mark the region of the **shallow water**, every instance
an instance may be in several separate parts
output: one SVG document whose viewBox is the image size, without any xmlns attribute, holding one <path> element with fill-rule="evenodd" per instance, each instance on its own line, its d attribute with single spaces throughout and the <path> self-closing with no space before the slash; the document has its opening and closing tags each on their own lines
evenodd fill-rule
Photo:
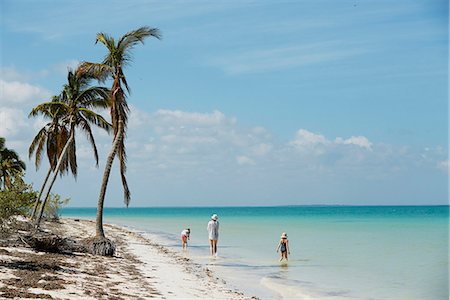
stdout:
<svg viewBox="0 0 450 300">
<path fill-rule="evenodd" d="M 158 235 L 162 244 L 180 251 L 180 232 L 186 227 L 191 227 L 191 238 L 186 255 L 216 271 L 233 286 L 265 299 L 291 298 L 318 299 L 448 299 L 448 270 L 449 206 L 383 207 L 297 207 L 242 207 L 206 208 L 106 208 L 104 218 L 105 222 L 120 224 Z M 212 213 L 219 214 L 220 230 L 218 258 L 211 258 L 208 253 L 209 249 L 206 225 Z M 288 264 L 278 262 L 279 256 L 275 251 L 281 232 L 288 232 L 291 253 Z M 61 214 L 66 217 L 95 218 L 95 208 L 66 208 Z"/>
</svg>

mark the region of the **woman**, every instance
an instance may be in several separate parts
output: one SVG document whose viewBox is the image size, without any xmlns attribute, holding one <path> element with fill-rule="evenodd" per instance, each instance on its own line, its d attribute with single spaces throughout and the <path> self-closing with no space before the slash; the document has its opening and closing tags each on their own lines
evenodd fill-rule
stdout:
<svg viewBox="0 0 450 300">
<path fill-rule="evenodd" d="M 208 222 L 207 229 L 209 237 L 211 254 L 212 256 L 217 255 L 217 244 L 219 233 L 219 222 L 217 221 L 218 217 L 217 214 L 213 214 L 210 221 Z"/>
<path fill-rule="evenodd" d="M 288 243 L 287 235 L 284 231 L 281 236 L 281 238 L 276 251 L 277 251 L 277 254 L 280 249 L 281 253 L 281 256 L 280 261 L 282 261 L 284 257 L 284 259 L 288 260 L 288 254 L 290 254 Z"/>
</svg>

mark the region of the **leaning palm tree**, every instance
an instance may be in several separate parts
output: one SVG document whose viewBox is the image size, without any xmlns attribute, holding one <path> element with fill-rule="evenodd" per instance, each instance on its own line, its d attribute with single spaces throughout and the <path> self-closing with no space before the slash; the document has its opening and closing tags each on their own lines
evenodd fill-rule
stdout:
<svg viewBox="0 0 450 300">
<path fill-rule="evenodd" d="M 29 159 L 31 159 L 34 153 L 35 157 L 35 162 L 36 170 L 38 170 L 40 166 L 42 158 L 42 154 L 45 149 L 49 163 L 49 168 L 33 207 L 30 217 L 33 219 L 39 206 L 41 197 L 52 171 L 54 171 L 56 167 L 58 159 L 61 154 L 63 148 L 69 137 L 69 130 L 66 124 L 62 124 L 61 120 L 64 116 L 61 114 L 61 110 L 56 106 L 52 106 L 47 108 L 42 108 L 40 112 L 44 118 L 51 120 L 41 128 L 34 138 L 29 148 Z M 66 156 L 61 165 L 60 174 L 65 173 L 68 169 L 68 160 Z M 56 102 L 60 101 L 58 96 L 54 96 L 52 101 Z"/>
<path fill-rule="evenodd" d="M 130 193 L 125 175 L 126 171 L 126 152 L 124 140 L 126 130 L 129 110 L 123 85 L 129 94 L 130 90 L 122 68 L 131 62 L 131 50 L 139 43 L 144 43 L 145 38 L 152 37 L 159 39 L 161 38 L 160 31 L 156 28 L 142 27 L 124 34 L 116 43 L 115 39 L 104 33 L 97 33 L 96 43 L 101 42 L 107 48 L 108 52 L 102 63 L 93 63 L 85 62 L 81 64 L 81 69 L 89 73 L 101 81 L 111 78 L 112 80 L 110 113 L 114 132 L 113 144 L 106 163 L 98 201 L 96 220 L 96 235 L 91 244 L 91 252 L 95 254 L 106 255 L 113 255 L 115 250 L 114 244 L 108 239 L 105 236 L 103 228 L 103 214 L 104 200 L 112 164 L 115 157 L 117 154 L 120 164 L 120 173 L 124 190 L 124 201 L 127 207 L 130 201 Z"/>
<path fill-rule="evenodd" d="M 20 158 L 16 151 L 9 149 L 5 147 L 5 138 L 0 137 L 0 190 L 3 186 L 3 189 L 11 189 L 12 185 L 14 181 L 21 181 L 23 173 L 26 169 L 26 165 Z"/>
<path fill-rule="evenodd" d="M 75 71 L 69 70 L 68 75 L 68 83 L 64 85 L 62 93 L 58 96 L 59 100 L 40 104 L 33 109 L 29 115 L 34 116 L 40 115 L 47 110 L 59 110 L 63 116 L 62 123 L 66 125 L 69 129 L 69 136 L 59 156 L 53 175 L 36 219 L 36 227 L 39 227 L 43 212 L 51 190 L 67 154 L 69 169 L 76 178 L 77 175 L 76 147 L 75 138 L 75 133 L 76 127 L 86 133 L 88 139 L 93 149 L 95 158 L 98 166 L 98 154 L 90 123 L 93 124 L 109 132 L 111 125 L 100 115 L 91 110 L 97 108 L 107 108 L 109 104 L 110 90 L 104 87 L 96 86 L 90 86 L 89 84 L 92 79 L 88 74 L 84 73 L 78 69 Z"/>
</svg>

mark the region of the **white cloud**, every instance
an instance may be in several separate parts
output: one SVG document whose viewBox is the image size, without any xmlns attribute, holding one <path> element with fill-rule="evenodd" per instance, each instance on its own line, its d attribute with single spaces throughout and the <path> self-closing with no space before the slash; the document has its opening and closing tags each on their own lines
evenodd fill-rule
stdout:
<svg viewBox="0 0 450 300">
<path fill-rule="evenodd" d="M 67 76 L 68 72 L 69 69 L 74 70 L 77 68 L 80 63 L 80 61 L 76 60 L 72 59 L 74 60 L 69 60 L 59 63 L 54 66 L 54 70 L 58 73 L 64 76 Z"/>
<path fill-rule="evenodd" d="M 344 140 L 343 138 L 338 137 L 335 139 L 335 143 L 338 144 L 350 145 L 354 145 L 358 146 L 362 148 L 367 148 L 365 149 L 371 150 L 372 144 L 366 137 L 362 136 L 353 136 L 349 138 Z"/>
<path fill-rule="evenodd" d="M 161 136 L 161 141 L 166 142 L 164 143 L 181 144 L 189 145 L 198 144 L 210 144 L 217 143 L 217 139 L 213 137 L 205 136 L 183 136 L 172 134 L 168 135 Z"/>
<path fill-rule="evenodd" d="M 200 126 L 211 126 L 223 124 L 226 122 L 234 123 L 233 119 L 227 120 L 222 112 L 216 110 L 210 113 L 185 112 L 178 110 L 166 110 L 162 109 L 157 111 L 154 117 L 159 121 L 172 123 L 173 124 L 195 125 Z"/>
<path fill-rule="evenodd" d="M 305 129 L 299 129 L 296 134 L 293 140 L 291 140 L 289 144 L 299 150 L 306 152 L 310 152 L 316 154 L 323 154 L 326 152 L 330 152 L 337 151 L 336 147 L 338 147 L 341 145 L 347 145 L 356 146 L 368 150 L 372 150 L 372 143 L 366 137 L 362 136 L 352 136 L 348 139 L 344 139 L 340 137 L 335 138 L 334 142 L 326 138 L 325 136 L 311 132 Z"/>
<path fill-rule="evenodd" d="M 312 148 L 318 145 L 326 145 L 330 143 L 323 135 L 317 134 L 316 134 L 305 129 L 299 129 L 297 132 L 295 138 L 289 143 L 299 149 Z"/>
<path fill-rule="evenodd" d="M 273 167 L 278 164 L 286 165 L 290 168 L 298 164 L 317 170 L 322 170 L 336 168 L 353 168 L 367 163 L 373 146 L 367 137 L 355 135 L 345 139 L 338 137 L 333 140 L 327 139 L 324 135 L 312 132 L 305 129 L 299 129 L 292 140 L 285 143 L 279 142 L 263 127 L 259 126 L 248 128 L 240 127 L 235 118 L 226 115 L 219 111 L 205 112 L 187 112 L 179 110 L 161 109 L 153 113 L 148 113 L 141 111 L 136 107 L 132 107 L 127 141 L 130 158 L 134 156 L 154 165 L 163 164 L 168 171 L 173 170 L 180 166 L 207 165 L 218 171 L 230 167 L 233 161 L 240 165 L 257 165 L 263 167 Z M 381 150 L 383 154 L 377 153 L 381 160 L 383 156 L 394 156 Z"/>
<path fill-rule="evenodd" d="M 449 172 L 450 168 L 450 163 L 448 159 L 447 160 L 439 161 L 437 164 L 437 168 L 446 172 Z"/>
<path fill-rule="evenodd" d="M 8 139 L 15 136 L 24 129 L 28 127 L 28 123 L 25 118 L 24 114 L 21 110 L 12 108 L 4 107 L 0 107 L 0 124 L 1 122 L 0 131 L 0 135 Z"/>
<path fill-rule="evenodd" d="M 51 93 L 47 90 L 41 87 L 17 81 L 6 81 L 0 78 L 0 104 L 7 105 L 18 105 L 26 103 L 35 102 L 40 102 L 50 100 Z"/>
<path fill-rule="evenodd" d="M 27 81 L 38 78 L 42 78 L 48 76 L 49 73 L 46 69 L 35 72 L 29 71 L 20 71 L 20 72 L 14 67 L 9 67 L 0 67 L 0 78 L 6 81 L 17 81 L 22 82 Z"/>
<path fill-rule="evenodd" d="M 328 139 L 324 135 L 300 128 L 291 141 L 279 142 L 277 138 L 270 135 L 264 127 L 256 127 L 246 128 L 238 125 L 235 119 L 218 111 L 204 113 L 162 110 L 152 113 L 146 113 L 133 106 L 132 111 L 133 116 L 139 116 L 139 124 L 131 120 L 126 142 L 128 154 L 128 168 L 129 182 L 138 185 L 147 183 L 146 179 L 151 178 L 151 183 L 164 184 L 167 178 L 179 184 L 199 187 L 199 180 L 211 179 L 211 189 L 216 181 L 233 183 L 246 181 L 250 183 L 269 187 L 272 183 L 281 185 L 290 184 L 295 187 L 301 185 L 306 189 L 315 183 L 338 184 L 343 177 L 353 180 L 374 180 L 378 182 L 397 178 L 424 168 L 436 170 L 436 166 L 444 171 L 448 170 L 448 161 L 442 148 L 430 147 L 424 151 L 430 157 L 426 160 L 419 159 L 422 152 L 409 148 L 378 144 L 373 144 L 367 137 L 355 135 L 345 138 Z M 0 136 L 5 134 L 14 138 L 7 141 L 19 148 L 22 156 L 26 157 L 26 148 L 36 131 L 32 125 L 42 125 L 39 120 L 27 122 L 19 109 L 0 109 L 0 119 L 8 125 L 0 128 Z M 96 130 L 95 135 L 100 156 L 100 169 L 90 169 L 94 164 L 92 151 L 83 134 L 77 135 L 77 146 L 80 169 L 89 170 L 90 174 L 82 174 L 83 178 L 94 172 L 101 179 L 102 166 L 111 146 L 111 136 L 100 136 Z M 140 187 L 132 186 L 134 192 Z M 26 137 L 20 132 L 29 132 Z M 14 117 L 19 114 L 21 118 Z"/>
<path fill-rule="evenodd" d="M 246 156 L 239 156 L 235 158 L 237 159 L 236 160 L 239 165 L 253 165 L 256 163 L 253 160 Z"/>
<path fill-rule="evenodd" d="M 271 144 L 265 143 L 261 143 L 252 147 L 252 151 L 254 155 L 259 156 L 264 156 L 271 152 L 273 148 L 273 145 Z"/>
</svg>

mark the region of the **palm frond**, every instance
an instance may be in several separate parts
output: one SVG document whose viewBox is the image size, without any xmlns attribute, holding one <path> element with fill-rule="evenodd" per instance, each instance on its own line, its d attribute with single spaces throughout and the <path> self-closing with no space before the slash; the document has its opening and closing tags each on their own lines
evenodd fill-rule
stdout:
<svg viewBox="0 0 450 300">
<path fill-rule="evenodd" d="M 144 44 L 144 39 L 150 36 L 159 39 L 163 38 L 162 37 L 161 33 L 158 28 L 152 28 L 145 26 L 129 32 L 124 35 L 118 42 L 117 47 L 118 52 L 123 53 L 127 52 L 127 50 L 132 49 L 136 44 L 140 43 Z"/>
<path fill-rule="evenodd" d="M 99 127 L 105 130 L 109 133 L 112 129 L 112 125 L 105 120 L 101 115 L 94 112 L 88 109 L 82 108 L 79 109 L 79 110 L 82 116 L 87 119 L 90 123 L 94 124 Z"/>
<path fill-rule="evenodd" d="M 29 159 L 31 159 L 36 147 L 40 141 L 43 137 L 43 136 L 47 134 L 47 123 L 46 126 L 45 126 L 41 129 L 39 131 L 33 139 L 32 142 L 29 147 Z"/>
<path fill-rule="evenodd" d="M 20 171 L 24 171 L 26 170 L 26 166 L 25 162 L 24 162 L 21 160 L 17 160 L 17 170 Z"/>
<path fill-rule="evenodd" d="M 58 136 L 56 140 L 56 149 L 55 154 L 53 158 L 53 168 L 55 169 L 57 165 L 57 161 L 59 158 L 67 142 L 69 141 L 70 135 L 68 128 L 66 126 L 62 126 L 59 130 L 58 132 Z M 63 174 L 67 173 L 69 168 L 68 156 L 66 154 L 62 161 L 59 171 Z"/>
<path fill-rule="evenodd" d="M 114 51 L 115 45 L 115 39 L 107 34 L 101 32 L 97 34 L 95 44 L 100 41 L 103 44 L 112 52 L 113 49 Z"/>
<path fill-rule="evenodd" d="M 107 108 L 105 107 L 109 104 L 108 102 L 110 94 L 110 90 L 108 88 L 102 87 L 94 86 L 83 90 L 76 98 L 75 100 L 79 106 L 98 108 L 98 107 L 103 108 Z M 100 100 L 106 100 L 106 102 L 104 101 L 97 101 Z"/>
<path fill-rule="evenodd" d="M 76 142 L 74 138 L 70 143 L 69 148 L 67 154 L 67 159 L 68 159 L 71 172 L 76 180 L 77 176 L 77 167 L 76 148 Z"/>
<path fill-rule="evenodd" d="M 78 72 L 86 74 L 91 77 L 101 82 L 105 82 L 110 75 L 112 74 L 113 70 L 110 66 L 106 64 L 100 63 L 82 62 L 78 68 Z"/>
<path fill-rule="evenodd" d="M 87 137 L 88 140 L 91 145 L 94 152 L 94 156 L 96 163 L 97 168 L 98 166 L 98 159 L 99 161 L 98 152 L 96 146 L 94 137 L 92 133 L 91 127 L 89 126 L 88 122 L 84 120 L 85 121 L 80 122 L 80 125 L 85 133 L 86 133 Z"/>
<path fill-rule="evenodd" d="M 59 111 L 61 115 L 68 111 L 68 107 L 66 103 L 58 101 L 51 101 L 53 102 L 48 102 L 42 103 L 34 107 L 31 111 L 28 118 L 33 117 L 39 116 L 41 115 L 45 117 L 51 118 L 52 116 L 52 112 Z"/>
<path fill-rule="evenodd" d="M 122 81 L 125 86 L 126 89 L 129 95 L 131 92 L 127 82 L 126 78 L 123 73 L 122 69 L 120 69 L 119 77 L 121 81 Z"/>
<path fill-rule="evenodd" d="M 124 202 L 128 208 L 130 202 L 131 196 L 126 177 L 126 163 L 127 159 L 126 155 L 125 146 L 122 137 L 122 140 L 119 145 L 118 150 L 118 155 L 120 163 L 120 172 L 122 183 L 124 190 Z"/>
<path fill-rule="evenodd" d="M 36 170 L 39 168 L 41 162 L 41 158 L 45 142 L 46 142 L 46 135 L 44 135 L 40 140 L 38 146 L 36 150 L 35 162 Z"/>
</svg>

